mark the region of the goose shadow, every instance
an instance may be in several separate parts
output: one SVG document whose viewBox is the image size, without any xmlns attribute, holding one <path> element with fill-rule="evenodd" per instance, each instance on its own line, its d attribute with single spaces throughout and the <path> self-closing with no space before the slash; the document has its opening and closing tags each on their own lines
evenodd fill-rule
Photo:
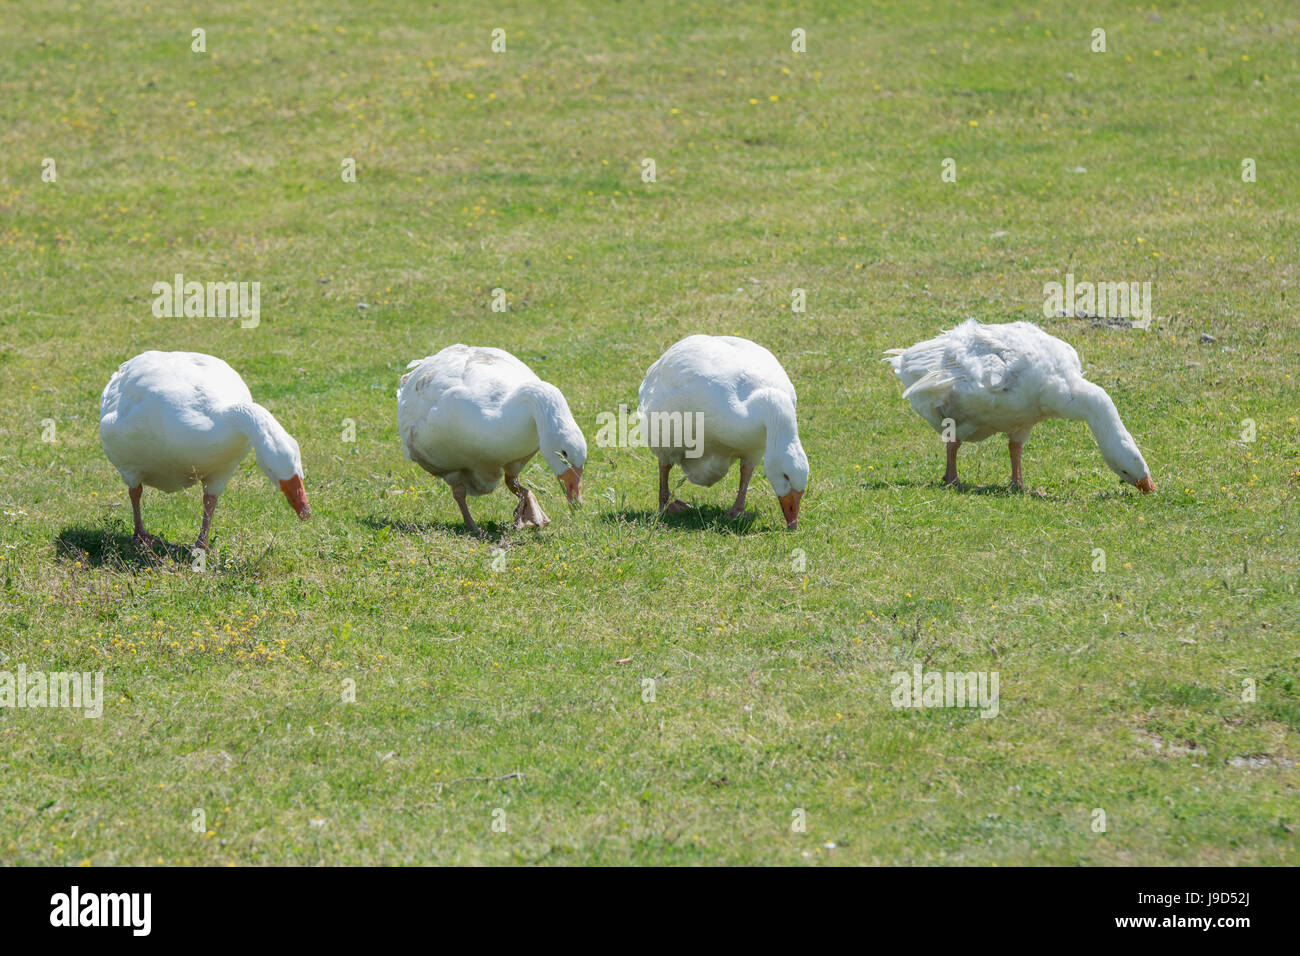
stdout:
<svg viewBox="0 0 1300 956">
<path fill-rule="evenodd" d="M 462 521 L 445 521 L 434 519 L 411 520 L 378 515 L 368 515 L 360 519 L 361 524 L 375 531 L 385 530 L 405 535 L 422 537 L 434 533 L 461 537 L 476 541 L 496 539 L 504 540 L 510 532 L 515 530 L 513 525 L 506 525 L 496 521 L 479 522 L 479 526 L 486 534 L 486 538 L 480 537 L 469 530 Z"/>
<path fill-rule="evenodd" d="M 1007 484 L 971 485 L 960 481 L 954 486 L 945 485 L 941 480 L 931 484 L 940 490 L 952 489 L 955 493 L 1007 498 L 1045 500 L 1049 497 L 1046 492 L 1030 487 L 1022 489 L 1016 489 Z"/>
<path fill-rule="evenodd" d="M 1145 496 L 1140 493 L 1134 494 L 1130 489 L 1123 487 L 1118 487 L 1114 489 L 1099 492 L 1094 496 L 1094 500 L 1099 503 L 1117 501 L 1130 503 L 1141 500 Z"/>
<path fill-rule="evenodd" d="M 722 534 L 736 533 L 749 534 L 754 532 L 758 513 L 748 509 L 743 516 L 731 518 L 723 507 L 715 505 L 689 506 L 686 511 L 675 514 L 664 514 L 656 510 L 623 508 L 600 512 L 600 521 L 613 524 L 630 523 L 645 526 L 661 525 L 672 529 L 697 531 L 706 530 Z"/>
<path fill-rule="evenodd" d="M 933 487 L 942 483 L 931 479 L 911 479 L 889 480 L 878 478 L 873 478 L 869 480 L 861 479 L 854 484 L 858 489 L 870 491 L 885 491 L 903 488 L 918 488 Z"/>
<path fill-rule="evenodd" d="M 885 491 L 905 488 L 949 491 L 959 494 L 985 495 L 999 497 L 1017 497 L 1041 499 L 1048 497 L 1046 493 L 1037 489 L 1015 490 L 1008 484 L 999 484 L 975 485 L 960 481 L 955 485 L 947 485 L 940 479 L 928 479 L 920 478 L 895 480 L 875 479 L 859 481 L 856 486 L 864 491 Z"/>
<path fill-rule="evenodd" d="M 79 524 L 69 525 L 60 530 L 53 540 L 57 559 L 82 562 L 90 567 L 131 568 L 139 570 L 158 566 L 166 557 L 176 561 L 189 560 L 189 548 L 161 541 L 148 549 L 140 547 L 131 535 L 110 524 L 98 526 Z"/>
</svg>

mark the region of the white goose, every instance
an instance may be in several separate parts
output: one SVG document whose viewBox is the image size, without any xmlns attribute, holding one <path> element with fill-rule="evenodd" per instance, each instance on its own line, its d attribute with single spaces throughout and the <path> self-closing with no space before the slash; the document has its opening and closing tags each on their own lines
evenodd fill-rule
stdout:
<svg viewBox="0 0 1300 956">
<path fill-rule="evenodd" d="M 206 550 L 209 525 L 219 497 L 251 445 L 255 450 L 259 468 L 278 486 L 302 519 L 310 518 L 298 445 L 266 408 L 254 403 L 244 380 L 224 361 L 202 353 L 145 351 L 121 365 L 102 391 L 100 432 L 103 449 L 126 483 L 133 509 L 134 537 L 140 544 L 151 545 L 158 540 L 145 532 L 139 503 L 144 483 L 170 494 L 201 481 L 204 490 L 202 523 L 195 546 Z"/>
<path fill-rule="evenodd" d="M 906 387 L 902 397 L 945 438 L 947 449 L 946 484 L 957 484 L 956 455 L 961 442 L 982 440 L 997 432 L 1008 435 L 1013 488 L 1022 489 L 1021 450 L 1034 424 L 1051 417 L 1086 421 L 1108 466 L 1125 481 L 1148 493 L 1156 487 L 1136 443 L 1123 424 L 1112 400 L 1102 388 L 1084 379 L 1080 361 L 1074 347 L 1027 322 L 983 325 L 971 318 L 950 331 L 906 349 L 888 350 L 887 360 Z"/>
<path fill-rule="evenodd" d="M 539 378 L 528 366 L 504 350 L 455 344 L 425 359 L 411 362 L 397 392 L 399 434 L 406 456 L 450 485 L 468 530 L 481 537 L 483 533 L 468 511 L 466 495 L 481 496 L 494 490 L 504 475 L 507 488 L 520 499 L 514 515 L 516 528 L 544 526 L 550 522 L 533 495 L 517 478 L 529 460 L 540 451 L 548 467 L 559 479 L 571 504 L 581 504 L 581 474 L 587 457 L 586 441 L 559 389 Z"/>
<path fill-rule="evenodd" d="M 767 349 L 747 339 L 731 336 L 692 335 L 674 344 L 648 370 L 639 391 L 639 417 L 647 442 L 659 461 L 659 507 L 667 513 L 678 513 L 688 506 L 670 497 L 669 472 L 677 464 L 692 483 L 710 487 L 726 475 L 734 461 L 740 460 L 739 491 L 728 516 L 743 515 L 749 481 L 760 457 L 790 530 L 797 528 L 800 502 L 809 481 L 809 464 L 798 435 L 795 390 L 781 364 Z"/>
</svg>

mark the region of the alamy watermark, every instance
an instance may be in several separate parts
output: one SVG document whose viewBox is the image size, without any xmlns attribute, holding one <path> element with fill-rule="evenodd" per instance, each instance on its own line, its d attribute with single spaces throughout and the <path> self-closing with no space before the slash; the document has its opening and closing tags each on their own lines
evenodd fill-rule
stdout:
<svg viewBox="0 0 1300 956">
<path fill-rule="evenodd" d="M 1134 319 L 1133 326 L 1146 329 L 1151 321 L 1151 282 L 1096 282 L 1084 281 L 1076 284 L 1074 275 L 1070 273 L 1065 276 L 1065 284 L 1053 281 L 1043 285 L 1043 314 L 1045 318 L 1068 316 Z"/>
<path fill-rule="evenodd" d="M 153 284 L 151 293 L 156 297 L 152 306 L 153 316 L 160 318 L 188 317 L 195 318 L 239 318 L 242 328 L 256 328 L 260 323 L 260 282 L 236 282 L 232 281 L 214 282 L 185 281 L 183 274 L 176 273 L 172 282 L 160 281 Z"/>
<path fill-rule="evenodd" d="M 621 403 L 617 412 L 602 412 L 597 415 L 598 432 L 596 438 L 596 445 L 603 448 L 621 447 L 684 448 L 684 457 L 692 459 L 703 456 L 704 412 L 651 412 L 645 415 L 629 414 L 629 407 Z"/>
<path fill-rule="evenodd" d="M 999 714 L 999 672 L 979 672 L 923 671 L 921 663 L 916 662 L 912 671 L 897 671 L 891 677 L 892 688 L 891 703 L 896 708 L 930 708 L 979 707 L 981 718 L 993 718 Z"/>
<path fill-rule="evenodd" d="M 113 893 L 81 892 L 79 885 L 72 885 L 68 893 L 57 893 L 50 897 L 51 910 L 49 922 L 52 927 L 62 928 L 91 927 L 128 927 L 136 937 L 149 936 L 151 931 L 152 894 L 147 892 Z"/>
<path fill-rule="evenodd" d="M 83 710 L 86 718 L 100 718 L 103 713 L 104 672 L 57 672 L 29 671 L 20 663 L 15 672 L 0 671 L 0 707 L 19 708 L 66 708 Z"/>
</svg>

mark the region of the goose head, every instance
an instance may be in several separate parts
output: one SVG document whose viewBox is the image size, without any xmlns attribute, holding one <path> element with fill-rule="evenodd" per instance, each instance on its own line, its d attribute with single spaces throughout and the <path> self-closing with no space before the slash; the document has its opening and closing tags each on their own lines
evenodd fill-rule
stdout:
<svg viewBox="0 0 1300 956">
<path fill-rule="evenodd" d="M 1135 441 L 1127 430 L 1121 429 L 1121 433 L 1114 436 L 1111 440 L 1098 443 L 1105 463 L 1124 481 L 1138 488 L 1144 493 L 1151 493 L 1156 490 L 1154 481 L 1143 457 Z"/>
<path fill-rule="evenodd" d="M 587 456 L 587 445 L 584 435 L 574 419 L 563 395 L 558 389 L 542 382 L 541 397 L 537 419 L 539 450 L 548 467 L 561 483 L 570 504 L 581 505 L 581 477 Z"/>
<path fill-rule="evenodd" d="M 585 438 L 576 427 L 567 437 L 559 437 L 547 448 L 543 448 L 542 455 L 548 466 L 557 477 L 564 488 L 567 500 L 572 504 L 581 504 L 581 477 L 587 454 Z"/>
<path fill-rule="evenodd" d="M 749 399 L 750 406 L 764 421 L 766 432 L 764 471 L 778 499 L 789 530 L 797 529 L 800 503 L 809 481 L 809 463 L 798 435 L 797 417 L 793 394 L 788 395 L 781 390 L 768 388 L 757 391 Z"/>
<path fill-rule="evenodd" d="M 764 458 L 764 470 L 780 504 L 789 530 L 797 530 L 800 501 L 807 487 L 809 476 L 808 459 L 797 437 L 787 442 L 769 442 Z"/>
<path fill-rule="evenodd" d="M 301 520 L 308 520 L 311 514 L 303 482 L 304 475 L 299 447 L 296 441 L 265 408 L 254 404 L 248 417 L 252 424 L 250 438 L 255 449 L 258 466 L 271 482 L 278 486 Z"/>
<path fill-rule="evenodd" d="M 1153 493 L 1156 488 L 1148 467 L 1135 441 L 1124 425 L 1112 400 L 1103 388 L 1081 379 L 1072 383 L 1063 418 L 1082 418 L 1087 422 L 1105 462 L 1122 480 L 1137 487 L 1145 494 Z"/>
</svg>

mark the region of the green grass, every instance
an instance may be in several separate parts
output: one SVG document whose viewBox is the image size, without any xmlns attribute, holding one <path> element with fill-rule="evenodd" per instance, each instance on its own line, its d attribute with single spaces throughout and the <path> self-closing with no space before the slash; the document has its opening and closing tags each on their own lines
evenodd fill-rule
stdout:
<svg viewBox="0 0 1300 956">
<path fill-rule="evenodd" d="M 187 4 L 124 2 L 113 9 L 61 2 L 0 8 L 0 668 L 105 671 L 105 716 L 0 708 L 0 863 L 1295 863 L 1299 809 L 1297 299 L 1300 192 L 1296 171 L 1300 21 L 1287 2 L 1096 6 L 1086 15 L 998 2 L 821 3 L 814 9 L 668 2 L 567 5 L 245 3 L 200 16 Z M 554 522 L 540 534 L 504 531 L 513 503 L 503 490 L 474 504 L 493 541 L 466 538 L 449 493 L 400 455 L 393 390 L 406 363 L 456 341 L 506 347 L 563 390 L 591 442 L 598 413 L 632 403 L 645 368 L 675 339 L 693 332 L 742 334 L 770 347 L 795 381 L 813 480 L 793 535 L 760 474 L 750 523 L 721 519 L 735 485 L 681 489 L 698 516 L 654 521 L 655 467 L 646 450 L 591 448 L 583 509 L 571 512 L 539 459 L 526 472 Z M 118 363 L 147 348 L 203 350 L 228 360 L 302 445 L 314 520 L 301 525 L 248 458 L 220 502 L 208 571 L 134 551 L 125 488 L 98 446 L 97 398 Z M 1090 377 L 1109 390 L 1153 470 L 1157 496 L 1118 487 L 1081 423 L 1045 422 L 1025 450 L 1030 495 L 1008 495 L 1005 443 L 962 448 L 963 493 L 939 487 L 943 449 L 878 356 L 966 318 L 1035 320 L 1077 347 Z M 1156 320 L 1148 333 L 1042 317 L 1043 285 L 1069 273 L 1091 281 L 1152 281 Z M 153 317 L 151 285 L 174 275 L 262 282 L 262 324 Z M 891 674 L 920 660 L 928 669 L 1000 672 L 1001 714 L 891 708 Z M 199 495 L 145 492 L 148 527 L 176 544 L 194 538 Z M 808 53 L 790 53 L 792 28 L 808 30 Z M 808 290 L 808 313 L 791 314 L 791 289 Z M 207 54 L 189 51 L 194 26 L 207 29 Z M 507 53 L 489 51 L 492 28 L 507 29 Z M 340 181 L 342 158 L 357 159 L 358 183 Z M 1107 28 L 1108 52 L 1088 51 L 1096 26 Z M 644 157 L 657 160 L 658 183 L 640 181 Z M 489 310 L 496 287 L 509 294 L 507 314 Z M 943 158 L 956 159 L 958 182 L 940 181 Z M 56 159 L 57 183 L 40 181 L 43 158 Z M 1241 181 L 1242 158 L 1257 160 L 1258 181 Z"/>
</svg>

